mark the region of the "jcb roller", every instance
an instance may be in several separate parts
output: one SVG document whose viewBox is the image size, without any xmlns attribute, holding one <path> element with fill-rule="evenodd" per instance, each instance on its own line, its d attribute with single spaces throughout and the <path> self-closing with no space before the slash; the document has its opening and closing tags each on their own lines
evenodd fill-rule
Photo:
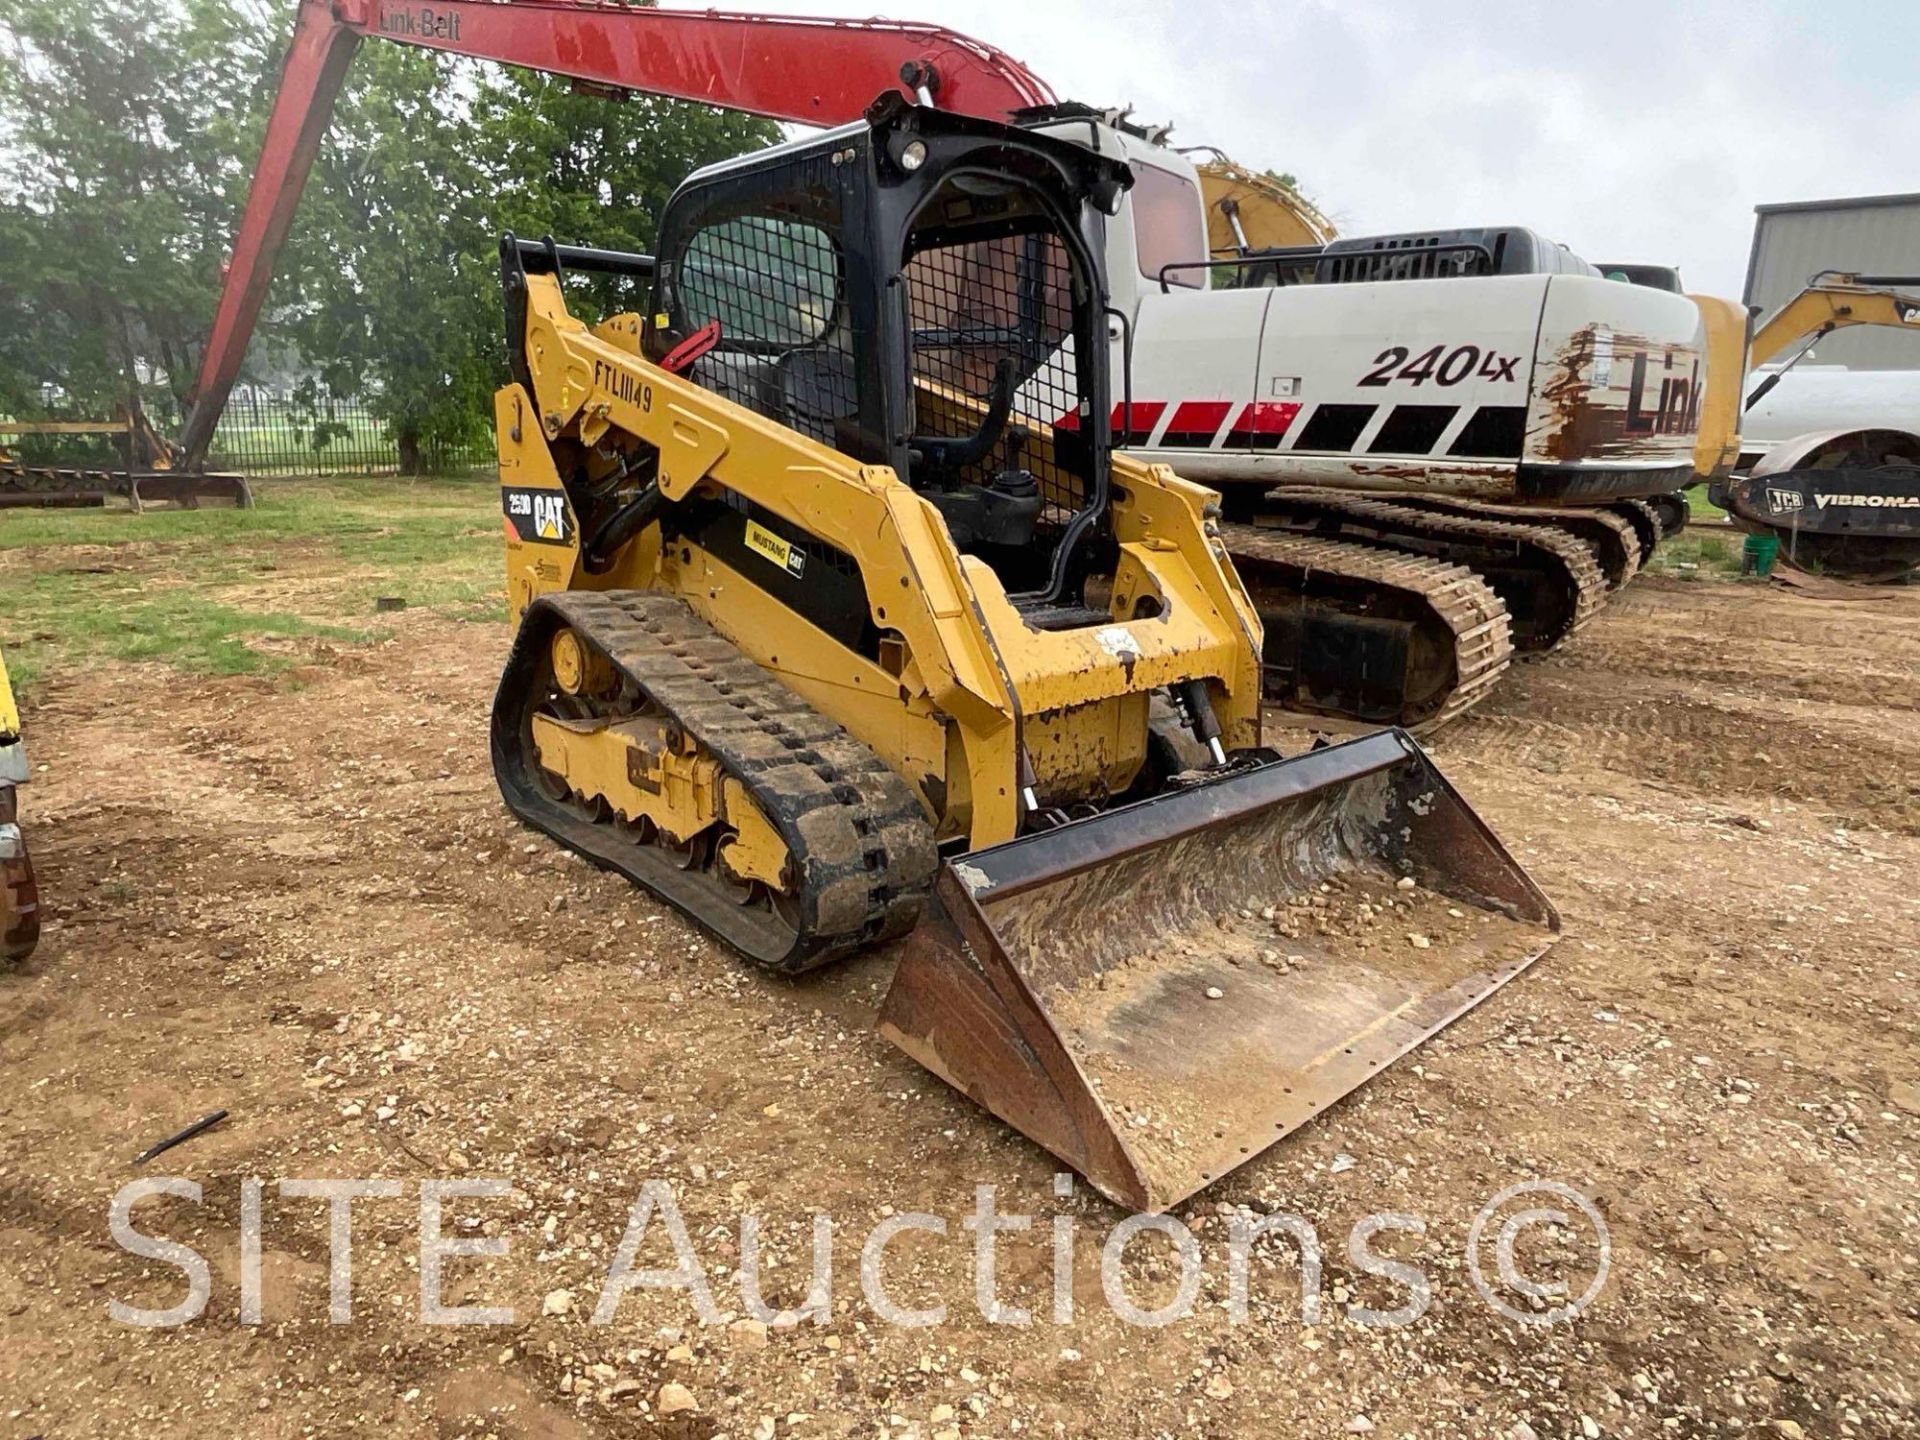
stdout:
<svg viewBox="0 0 1920 1440">
<path fill-rule="evenodd" d="M 1055 137 L 913 105 L 893 95 L 856 124 L 699 172 L 682 185 L 662 218 L 659 260 L 511 239 L 502 246 L 513 382 L 496 399 L 510 594 L 517 632 L 492 715 L 493 763 L 513 812 L 568 847 L 637 881 L 766 967 L 794 974 L 861 947 L 906 937 L 879 1023 L 890 1040 L 1132 1207 L 1163 1209 L 1267 1147 L 1497 989 L 1553 943 L 1556 912 L 1410 739 L 1395 730 L 1283 761 L 1260 746 L 1261 624 L 1217 532 L 1216 495 L 1113 451 L 1102 228 L 1133 179 L 1127 165 Z M 566 271 L 623 273 L 647 288 L 647 309 L 589 325 L 568 313 Z"/>
</svg>

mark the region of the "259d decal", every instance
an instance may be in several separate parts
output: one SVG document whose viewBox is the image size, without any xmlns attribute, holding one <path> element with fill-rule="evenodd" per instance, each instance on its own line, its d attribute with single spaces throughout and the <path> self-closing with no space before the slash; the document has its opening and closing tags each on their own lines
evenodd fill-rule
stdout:
<svg viewBox="0 0 1920 1440">
<path fill-rule="evenodd" d="M 535 543 L 566 545 L 572 543 L 571 521 L 564 494 L 560 491 L 519 487 L 503 487 L 503 511 L 519 539 Z"/>
</svg>

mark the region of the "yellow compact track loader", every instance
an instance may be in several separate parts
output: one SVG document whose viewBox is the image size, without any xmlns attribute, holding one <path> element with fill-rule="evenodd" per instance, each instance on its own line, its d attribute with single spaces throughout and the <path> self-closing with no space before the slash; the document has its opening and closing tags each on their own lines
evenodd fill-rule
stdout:
<svg viewBox="0 0 1920 1440">
<path fill-rule="evenodd" d="M 1214 494 L 1110 450 L 1109 324 L 1101 230 L 1132 178 L 1124 165 L 1062 140 L 882 98 L 862 122 L 698 172 L 669 203 L 655 259 L 507 238 L 501 249 L 514 376 L 496 400 L 514 643 L 492 715 L 493 764 L 511 810 L 564 845 L 639 882 L 765 967 L 794 974 L 859 948 L 906 937 L 879 1026 L 901 1048 L 1135 1209 L 1164 1209 L 1281 1138 L 1503 984 L 1553 943 L 1554 909 L 1406 735 L 1391 730 L 1285 761 L 1260 748 L 1260 623 L 1217 535 Z M 569 313 L 570 275 L 628 276 L 649 303 L 591 326 Z"/>
<path fill-rule="evenodd" d="M 17 786 L 26 783 L 29 774 L 21 732 L 20 716 L 3 657 L 0 655 L 0 968 L 21 962 L 34 951 L 39 935 L 38 900 L 34 873 L 18 821 L 17 808 Z"/>
</svg>

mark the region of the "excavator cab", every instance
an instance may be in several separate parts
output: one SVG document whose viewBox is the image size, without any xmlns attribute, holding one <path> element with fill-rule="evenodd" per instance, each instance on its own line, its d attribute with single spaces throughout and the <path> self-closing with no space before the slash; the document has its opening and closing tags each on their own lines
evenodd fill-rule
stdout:
<svg viewBox="0 0 1920 1440">
<path fill-rule="evenodd" d="M 492 715 L 495 773 L 513 812 L 564 845 L 630 876 L 768 969 L 794 975 L 858 949 L 904 939 L 878 1026 L 901 1049 L 1134 1208 L 1163 1209 L 1275 1142 L 1524 969 L 1558 931 L 1553 909 L 1407 736 L 1389 731 L 1285 761 L 1260 746 L 1260 624 L 1217 534 L 1217 495 L 1113 450 L 1102 226 L 1132 178 L 1124 165 L 1065 139 L 880 100 L 863 123 L 696 172 L 666 207 L 658 260 L 511 239 L 503 247 L 513 383 L 495 398 L 514 642 Z M 569 311 L 569 270 L 651 279 L 648 309 L 586 324 Z"/>
</svg>

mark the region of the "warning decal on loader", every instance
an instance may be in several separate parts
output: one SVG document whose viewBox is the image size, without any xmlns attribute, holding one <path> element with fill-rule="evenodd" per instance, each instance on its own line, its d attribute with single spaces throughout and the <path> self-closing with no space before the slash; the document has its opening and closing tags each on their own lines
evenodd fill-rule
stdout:
<svg viewBox="0 0 1920 1440">
<path fill-rule="evenodd" d="M 521 541 L 568 546 L 573 539 L 570 515 L 563 491 L 520 487 L 503 487 L 503 510 Z"/>
<path fill-rule="evenodd" d="M 783 568 L 795 579 L 803 577 L 806 563 L 805 552 L 756 522 L 748 521 L 745 533 L 746 544 L 752 550 Z"/>
</svg>

